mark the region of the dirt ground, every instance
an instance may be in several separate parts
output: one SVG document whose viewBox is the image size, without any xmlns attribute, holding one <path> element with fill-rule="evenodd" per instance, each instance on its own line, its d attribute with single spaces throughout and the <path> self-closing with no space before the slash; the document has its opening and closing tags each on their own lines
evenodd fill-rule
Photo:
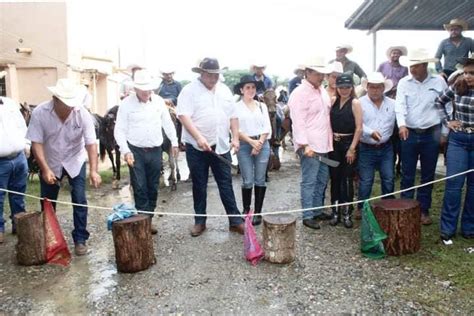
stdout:
<svg viewBox="0 0 474 316">
<path fill-rule="evenodd" d="M 110 211 L 90 209 L 88 228 L 91 234 L 88 254 L 83 257 L 74 257 L 69 267 L 47 265 L 31 267 L 18 266 L 15 262 L 15 249 L 16 237 L 8 233 L 5 244 L 0 246 L 0 314 L 139 314 L 277 314 L 348 313 L 352 314 L 427 313 L 473 314 L 473 303 L 459 299 L 458 290 L 448 282 L 436 278 L 428 272 L 402 266 L 398 261 L 391 258 L 375 261 L 362 257 L 359 250 L 359 222 L 353 230 L 341 226 L 332 227 L 323 222 L 321 230 L 312 231 L 297 221 L 297 255 L 294 263 L 279 265 L 263 262 L 253 268 L 243 257 L 243 242 L 241 236 L 228 231 L 227 219 L 210 217 L 207 230 L 201 237 L 193 238 L 188 234 L 194 220 L 190 217 L 155 217 L 154 222 L 160 231 L 154 238 L 157 263 L 147 270 L 133 274 L 121 274 L 116 271 L 112 235 L 106 228 L 106 217 Z M 299 165 L 293 153 L 285 152 L 281 171 L 270 173 L 264 211 L 299 209 Z M 190 182 L 179 182 L 177 191 L 171 192 L 168 188 L 161 189 L 159 197 L 159 210 L 186 213 L 193 212 Z M 89 204 L 110 207 L 120 202 L 131 200 L 126 179 L 121 182 L 121 190 L 113 190 L 110 184 L 89 192 Z M 210 177 L 208 192 L 208 213 L 224 214 L 214 179 Z M 72 210 L 67 206 L 58 206 L 59 219 L 71 248 Z M 240 178 L 236 175 L 234 179 L 234 190 L 240 207 Z M 426 305 L 423 298 L 437 295 L 440 299 L 436 304 Z M 187 178 L 185 168 L 181 161 L 182 177 Z M 70 200 L 66 192 L 60 198 Z M 261 239 L 261 226 L 256 231 Z"/>
</svg>

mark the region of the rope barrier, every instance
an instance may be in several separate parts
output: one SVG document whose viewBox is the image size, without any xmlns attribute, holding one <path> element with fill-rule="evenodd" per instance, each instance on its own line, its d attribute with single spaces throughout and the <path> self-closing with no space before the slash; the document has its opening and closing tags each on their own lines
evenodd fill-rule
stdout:
<svg viewBox="0 0 474 316">
<path fill-rule="evenodd" d="M 351 202 L 342 203 L 338 203 L 330 205 L 325 205 L 316 207 L 300 209 L 266 212 L 261 215 L 275 215 L 299 213 L 306 211 L 316 210 L 343 206 L 347 206 L 361 203 L 368 201 L 376 200 L 391 196 L 430 185 L 473 172 L 474 168 L 466 171 L 438 179 L 422 184 L 390 193 L 373 197 L 363 200 L 359 200 Z M 147 211 L 140 211 L 139 209 L 138 213 L 146 214 L 189 217 L 241 217 L 244 215 L 230 214 L 204 214 L 186 213 Z M 112 211 L 113 207 L 107 207 L 74 203 L 60 200 L 52 200 L 48 199 L 52 202 L 65 205 L 85 207 L 92 209 L 107 210 Z M 43 201 L 44 198 L 28 194 L 0 188 L 0 190 L 7 193 L 20 195 Z"/>
</svg>

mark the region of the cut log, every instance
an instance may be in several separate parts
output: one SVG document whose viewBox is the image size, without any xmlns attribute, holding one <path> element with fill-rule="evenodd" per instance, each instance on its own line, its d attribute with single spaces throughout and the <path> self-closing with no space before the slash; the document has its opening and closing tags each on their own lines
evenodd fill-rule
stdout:
<svg viewBox="0 0 474 316">
<path fill-rule="evenodd" d="M 153 241 L 151 233 L 151 217 L 144 215 L 136 215 L 120 221 L 117 221 L 112 224 L 112 230 L 114 243 L 117 268 L 118 272 L 132 273 L 144 270 L 148 268 L 156 262 L 154 254 Z"/>
<path fill-rule="evenodd" d="M 415 253 L 420 250 L 421 230 L 421 214 L 419 202 L 415 200 L 401 199 L 386 199 L 373 203 L 373 212 L 381 228 L 387 233 L 388 237 L 383 243 L 388 255 L 396 256 Z"/>
<path fill-rule="evenodd" d="M 16 223 L 16 229 L 18 238 L 18 242 L 16 246 L 17 258 L 18 264 L 27 266 L 44 264 L 46 261 L 46 252 L 45 239 L 42 214 L 41 212 L 35 212 L 29 213 L 23 212 L 15 215 L 14 220 Z"/>
<path fill-rule="evenodd" d="M 265 260 L 266 260 L 272 263 L 289 263 L 295 260 L 296 253 L 295 245 L 296 231 L 296 218 L 290 215 L 272 215 L 268 216 L 263 216 L 263 243 L 265 254 Z"/>
</svg>

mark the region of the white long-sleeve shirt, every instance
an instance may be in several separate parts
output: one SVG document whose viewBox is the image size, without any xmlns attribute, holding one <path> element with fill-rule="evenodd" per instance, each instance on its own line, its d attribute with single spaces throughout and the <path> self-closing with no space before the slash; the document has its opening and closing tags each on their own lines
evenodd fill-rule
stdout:
<svg viewBox="0 0 474 316">
<path fill-rule="evenodd" d="M 398 127 L 405 126 L 409 128 L 420 129 L 426 129 L 441 123 L 441 118 L 435 105 L 435 101 L 444 91 L 447 87 L 447 85 L 442 77 L 429 74 L 423 82 L 419 82 L 410 75 L 405 77 L 400 80 L 397 89 L 396 102 L 395 109 Z"/>
<path fill-rule="evenodd" d="M 257 108 L 253 111 L 249 109 L 245 103 L 242 100 L 236 103 L 236 113 L 239 120 L 239 131 L 249 136 L 256 136 L 262 134 L 268 134 L 268 138 L 270 138 L 272 134 L 271 126 L 267 107 L 265 103 L 261 102 L 257 102 Z"/>
<path fill-rule="evenodd" d="M 24 119 L 20 112 L 19 107 L 16 102 L 11 99 L 0 96 L 0 157 L 6 157 L 24 150 L 29 143 L 25 138 L 27 129 Z"/>
<path fill-rule="evenodd" d="M 366 94 L 359 99 L 361 104 L 363 116 L 363 132 L 360 140 L 364 143 L 369 144 L 383 144 L 389 140 L 393 133 L 395 122 L 395 101 L 385 96 L 379 109 Z M 374 131 L 376 131 L 380 133 L 382 137 L 379 142 L 375 141 L 371 136 Z"/>
<path fill-rule="evenodd" d="M 157 147 L 162 145 L 163 140 L 162 127 L 170 140 L 173 147 L 179 146 L 176 134 L 176 129 L 163 99 L 155 94 L 152 95 L 150 100 L 146 103 L 140 102 L 136 94 L 131 94 L 123 100 L 118 110 L 116 123 L 114 131 L 114 136 L 122 154 L 126 154 L 131 152 L 128 143 L 134 146 L 144 148 Z"/>
</svg>

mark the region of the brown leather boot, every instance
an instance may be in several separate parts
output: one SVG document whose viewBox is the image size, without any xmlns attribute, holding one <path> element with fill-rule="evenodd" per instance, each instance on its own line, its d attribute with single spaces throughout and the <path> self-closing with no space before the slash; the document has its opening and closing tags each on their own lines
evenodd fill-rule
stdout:
<svg viewBox="0 0 474 316">
<path fill-rule="evenodd" d="M 204 224 L 196 224 L 192 227 L 191 232 L 191 236 L 194 237 L 200 236 L 206 229 L 206 225 Z"/>
</svg>

